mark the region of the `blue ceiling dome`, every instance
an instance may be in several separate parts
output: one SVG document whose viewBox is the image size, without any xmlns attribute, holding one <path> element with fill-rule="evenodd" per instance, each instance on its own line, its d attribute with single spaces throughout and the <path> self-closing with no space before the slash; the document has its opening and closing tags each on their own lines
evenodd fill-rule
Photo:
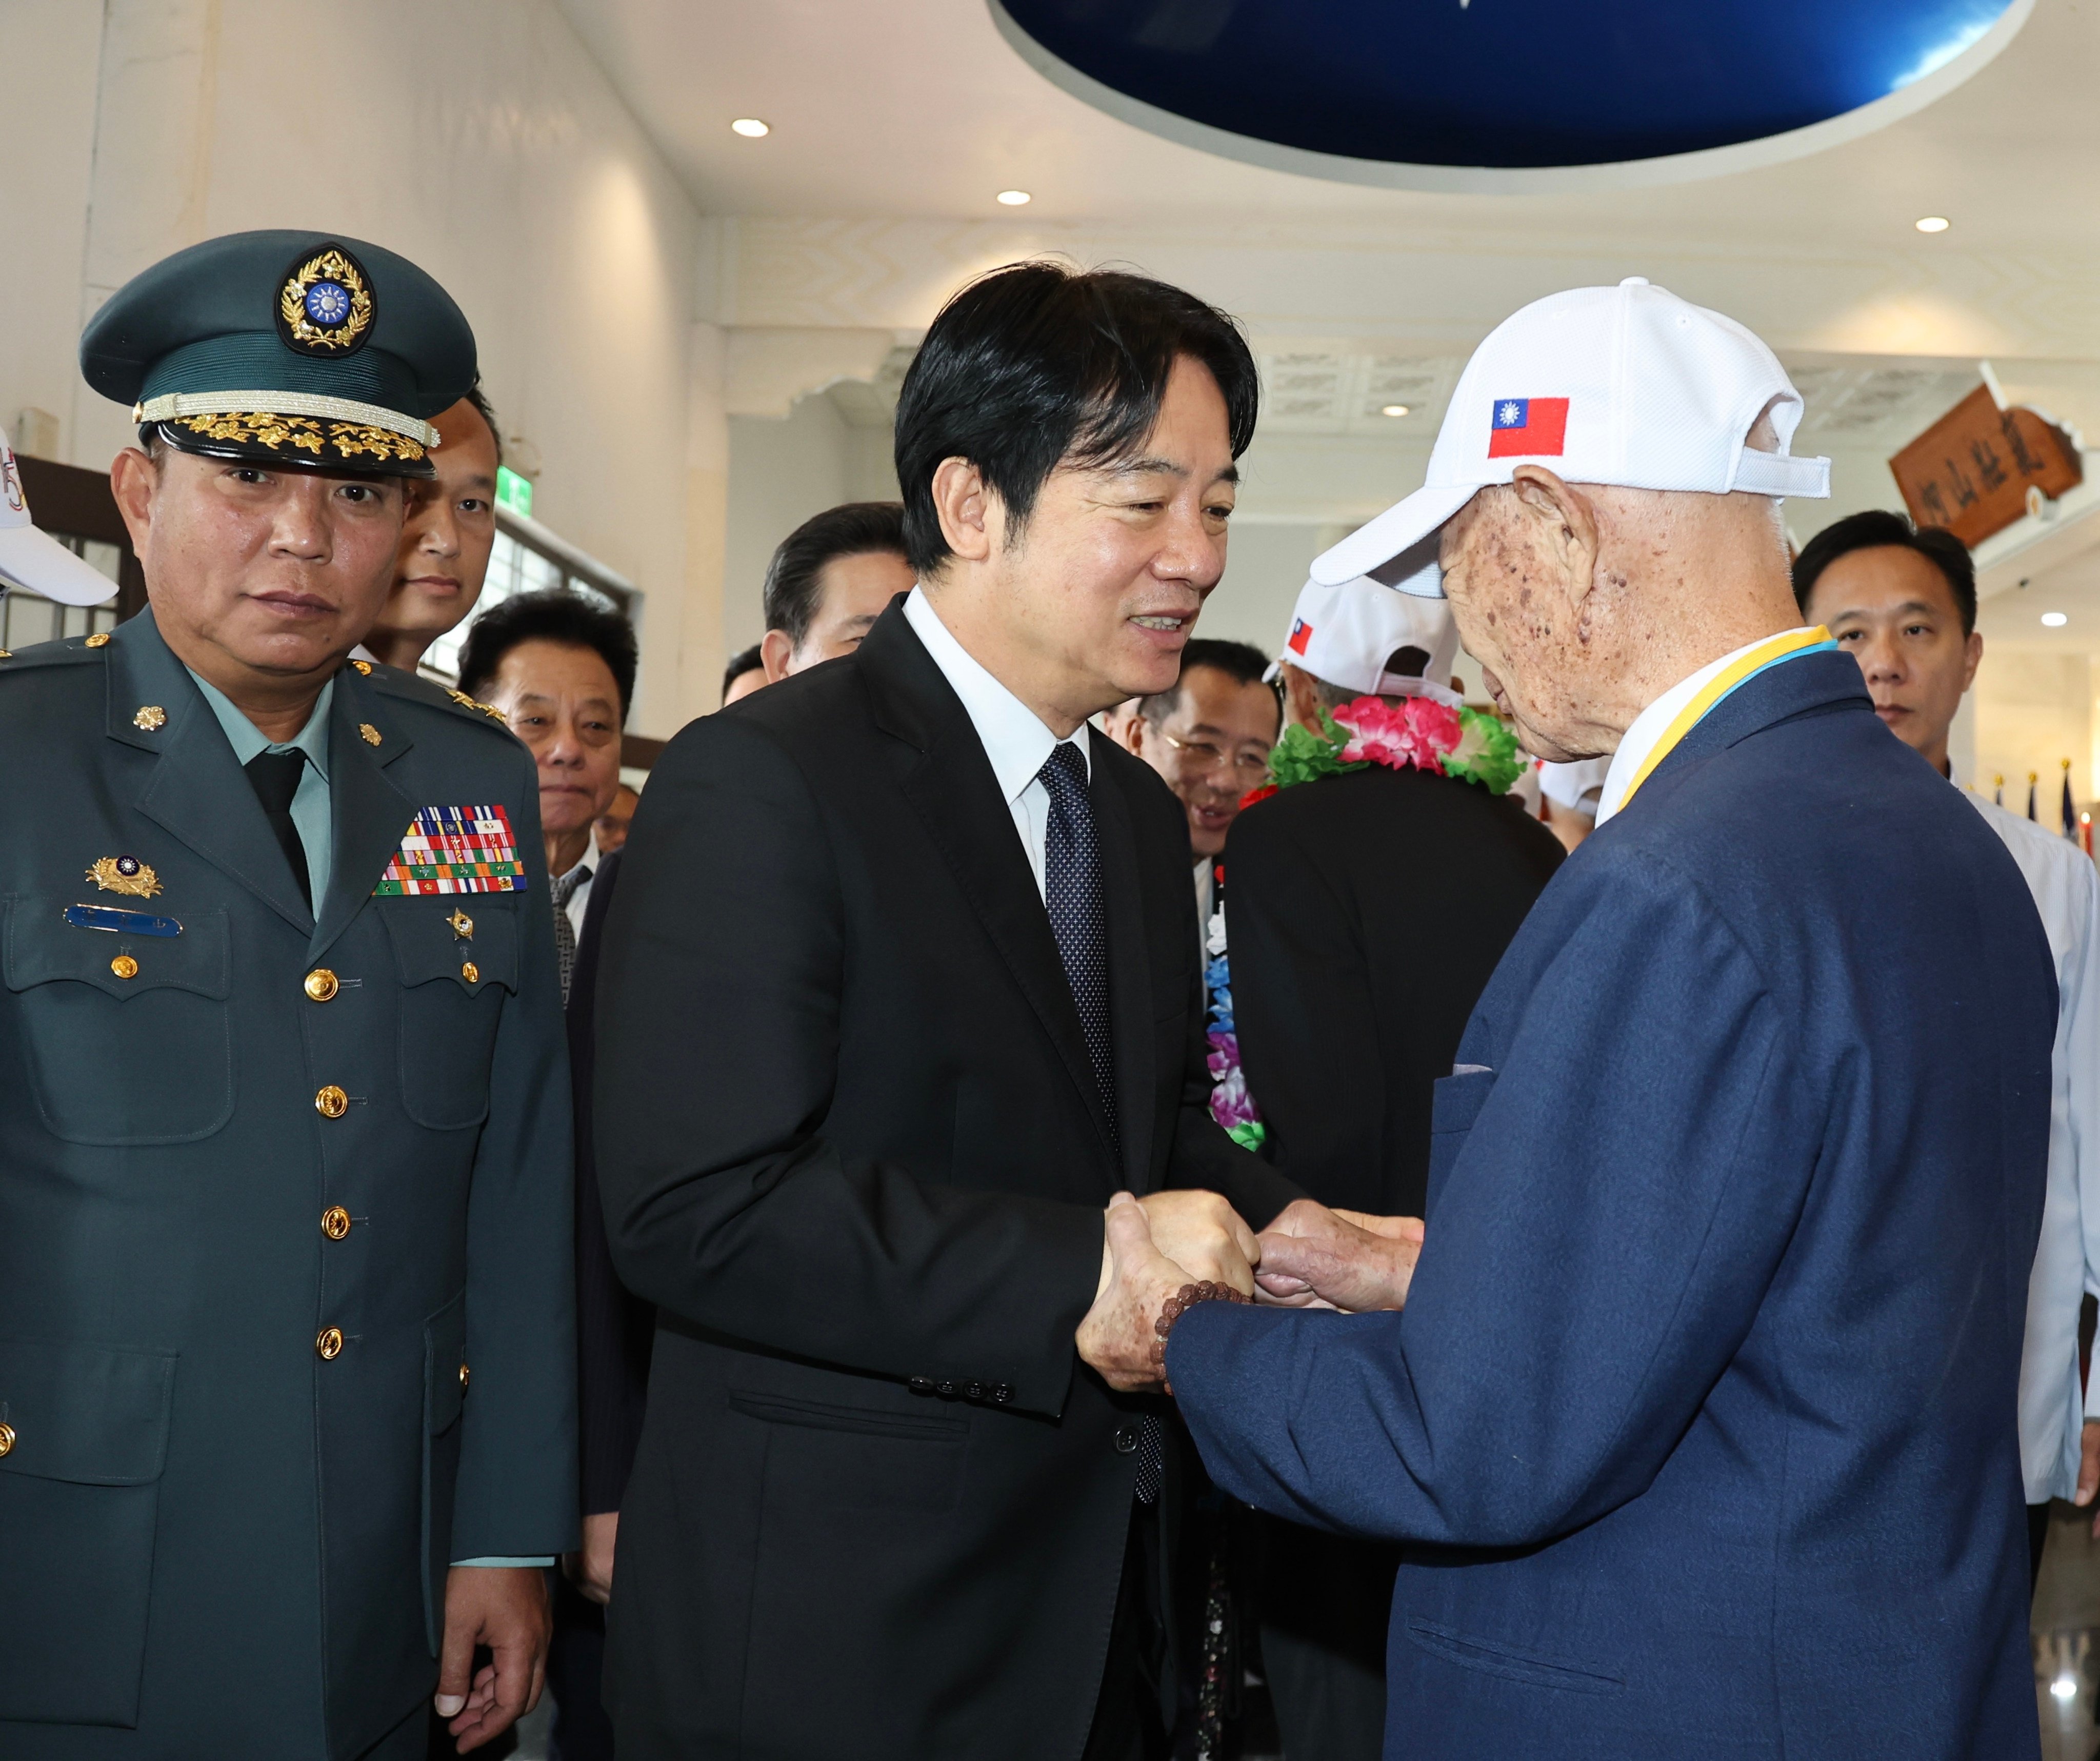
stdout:
<svg viewBox="0 0 2100 1761">
<path fill-rule="evenodd" d="M 1917 107 L 1990 58 L 2023 23 L 2033 0 L 989 0 L 1001 29 L 1028 60 L 1057 82 L 1130 121 L 1234 156 L 1317 173 L 1300 155 L 1385 166 L 1475 168 L 1515 173 L 1677 159 L 1798 135 L 1882 104 L 1895 115 Z M 1890 108 L 1884 102 L 1908 91 L 1917 102 Z"/>
</svg>

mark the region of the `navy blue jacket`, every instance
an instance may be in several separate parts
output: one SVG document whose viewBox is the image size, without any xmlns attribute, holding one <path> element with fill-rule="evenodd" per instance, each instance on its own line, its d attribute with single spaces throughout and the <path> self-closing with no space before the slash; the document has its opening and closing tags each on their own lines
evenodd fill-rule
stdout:
<svg viewBox="0 0 2100 1761">
<path fill-rule="evenodd" d="M 1207 1306 L 1176 1327 L 1167 1367 L 1210 1471 L 1229 1491 L 1301 1522 L 1411 1543 L 1396 1584 L 1388 1647 L 1389 1756 L 1599 1758 L 2032 1758 L 2038 1753 L 2014 1401 L 2027 1283 L 2041 1218 L 2055 991 L 2045 936 L 2004 847 L 1957 793 L 1876 722 L 1850 656 L 1811 654 L 1758 675 L 1720 704 L 1552 880 L 1496 971 L 1436 1099 L 1427 1238 L 1405 1313 L 1350 1316 Z"/>
</svg>

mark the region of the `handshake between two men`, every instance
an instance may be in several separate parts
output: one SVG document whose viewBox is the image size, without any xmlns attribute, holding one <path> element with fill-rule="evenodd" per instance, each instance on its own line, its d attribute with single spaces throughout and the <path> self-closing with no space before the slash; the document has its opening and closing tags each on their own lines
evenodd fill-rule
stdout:
<svg viewBox="0 0 2100 1761">
<path fill-rule="evenodd" d="M 1102 1268 L 1096 1298 L 1075 1335 L 1079 1356 L 1118 1391 L 1136 1392 L 1165 1387 L 1165 1340 L 1172 1322 L 1185 1308 L 1204 1300 L 1255 1301 L 1286 1307 L 1322 1307 L 1350 1312 L 1403 1309 L 1424 1234 L 1420 1219 L 1374 1216 L 1300 1199 L 1290 1204 L 1257 1237 L 1222 1196 L 1204 1190 L 1167 1190 L 1140 1198 L 1118 1192 L 1106 1209 Z"/>
</svg>

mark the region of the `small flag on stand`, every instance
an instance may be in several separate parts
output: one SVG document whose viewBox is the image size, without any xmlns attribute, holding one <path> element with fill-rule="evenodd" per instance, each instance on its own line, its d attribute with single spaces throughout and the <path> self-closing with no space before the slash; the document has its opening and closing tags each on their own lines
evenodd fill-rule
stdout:
<svg viewBox="0 0 2100 1761">
<path fill-rule="evenodd" d="M 1994 774 L 1995 792 L 1994 797 L 1994 804 L 2002 809 L 2003 804 L 2003 774 Z"/>
<path fill-rule="evenodd" d="M 2093 854 L 2093 831 L 2090 812 L 2080 812 L 2078 839 L 2079 847 L 2090 858 Z"/>
<path fill-rule="evenodd" d="M 2067 840 L 2076 841 L 2078 836 L 2076 813 L 2073 803 L 2071 783 L 2071 760 L 2067 757 L 2061 761 L 2062 771 L 2060 814 L 2062 836 Z"/>
<path fill-rule="evenodd" d="M 2038 781 L 2038 773 L 2032 771 L 2028 775 L 2028 792 L 2026 816 L 2032 822 L 2037 821 L 2036 802 L 2036 784 Z"/>
</svg>

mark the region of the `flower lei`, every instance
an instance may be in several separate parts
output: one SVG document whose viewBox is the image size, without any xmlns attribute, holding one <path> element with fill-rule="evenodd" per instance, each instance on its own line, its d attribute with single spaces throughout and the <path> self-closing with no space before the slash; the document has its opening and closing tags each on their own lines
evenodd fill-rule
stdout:
<svg viewBox="0 0 2100 1761">
<path fill-rule="evenodd" d="M 1321 715 L 1322 732 L 1317 735 L 1296 722 L 1287 726 L 1270 754 L 1269 780 L 1242 797 L 1242 809 L 1296 784 L 1380 765 L 1393 770 L 1418 769 L 1478 784 L 1498 797 L 1508 792 L 1527 767 L 1513 733 L 1493 715 L 1463 705 L 1454 707 L 1424 695 L 1388 700 L 1366 695 Z M 1231 995 L 1222 904 L 1208 926 L 1205 979 L 1211 999 L 1207 1063 L 1214 1081 L 1210 1103 L 1213 1118 L 1242 1147 L 1254 1150 L 1266 1139 L 1266 1129 L 1241 1068 Z"/>
</svg>

